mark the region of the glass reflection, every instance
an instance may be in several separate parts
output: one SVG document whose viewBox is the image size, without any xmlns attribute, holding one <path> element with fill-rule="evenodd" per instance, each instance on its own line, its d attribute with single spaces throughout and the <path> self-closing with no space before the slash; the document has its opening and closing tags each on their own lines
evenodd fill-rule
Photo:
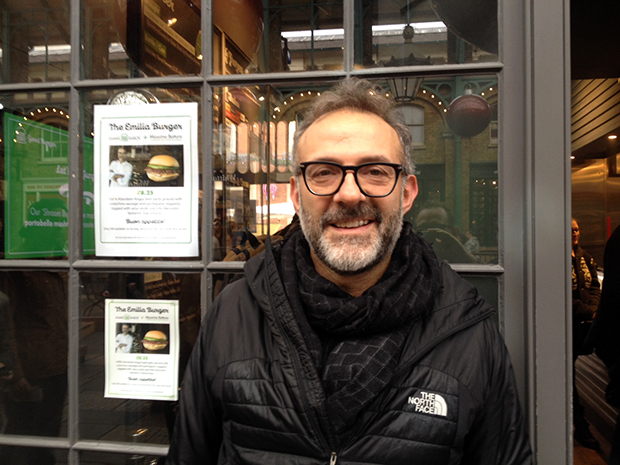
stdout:
<svg viewBox="0 0 620 465">
<path fill-rule="evenodd" d="M 213 7 L 214 49 L 213 64 L 214 74 L 239 74 L 259 72 L 301 71 L 322 70 L 343 70 L 343 9 L 342 2 L 324 2 L 320 4 L 310 4 L 306 1 L 296 0 L 269 1 L 253 0 L 242 0 L 231 2 L 224 0 L 214 0 Z"/>
<path fill-rule="evenodd" d="M 292 138 L 295 128 L 297 112 L 287 112 L 287 108 L 294 108 L 295 95 L 285 88 L 285 93 L 269 87 L 231 87 L 215 89 L 213 113 L 214 119 L 213 155 L 214 179 L 213 205 L 214 219 L 213 256 L 215 260 L 234 260 L 240 249 L 255 248 L 252 244 L 263 241 L 266 234 L 274 233 L 289 224 L 294 214 L 288 184 L 293 168 L 291 164 Z M 307 102 L 313 93 L 306 92 L 306 100 L 297 93 L 297 103 Z"/>
<path fill-rule="evenodd" d="M 301 0 L 262 1 L 258 0 L 213 0 L 213 74 L 232 74 L 343 69 L 344 26 L 342 2 L 311 4 Z M 465 4 L 456 0 L 395 0 L 389 1 L 359 0 L 355 2 L 354 59 L 356 67 L 458 64 L 498 61 L 497 0 L 482 0 Z M 82 54 L 83 58 L 82 79 L 101 79 L 200 74 L 202 60 L 200 18 L 201 2 L 178 2 L 174 4 L 163 0 L 146 0 L 138 2 L 83 0 Z M 38 17 L 23 22 L 21 6 L 15 3 L 3 11 L 2 60 L 2 82 L 37 82 L 69 79 L 70 52 L 67 9 L 63 3 L 51 4 L 52 15 L 43 9 Z"/>
<path fill-rule="evenodd" d="M 200 274 L 158 273 L 132 274 L 82 273 L 81 278 L 81 323 L 80 404 L 80 434 L 82 439 L 104 440 L 145 443 L 167 444 L 174 424 L 176 402 L 147 400 L 137 400 L 103 397 L 105 382 L 105 299 L 179 300 L 179 371 L 177 375 L 181 380 L 200 327 Z M 118 325 L 118 334 L 111 335 L 112 343 L 127 343 L 125 350 L 137 356 L 145 352 L 140 343 L 147 331 L 156 327 L 128 319 L 126 325 Z"/>
<path fill-rule="evenodd" d="M 395 0 L 389 1 L 359 0 L 354 3 L 354 63 L 358 68 L 459 64 L 498 61 L 498 48 L 497 0 L 483 0 L 465 4 L 456 0 Z M 213 0 L 214 46 L 213 68 L 215 74 L 241 74 L 259 72 L 304 71 L 343 69 L 344 28 L 342 2 L 309 5 L 299 0 L 268 1 L 246 0 L 236 2 L 232 5 L 224 0 Z"/>
<path fill-rule="evenodd" d="M 92 79 L 125 78 L 150 76 L 199 75 L 201 70 L 200 2 L 172 2 L 160 0 L 147 0 L 135 2 L 125 1 L 102 1 L 84 0 L 82 4 L 83 12 L 83 78 Z"/>
<path fill-rule="evenodd" d="M 374 67 L 456 64 L 492 61 L 497 60 L 498 43 L 497 0 L 483 0 L 476 2 L 463 3 L 456 0 L 396 0 L 388 2 L 376 0 L 361 0 L 356 2 L 355 64 L 363 68 Z"/>
<path fill-rule="evenodd" d="M 57 0 L 53 0 L 37 7 L 32 4 L 18 1 L 5 1 L 0 12 L 0 83 L 40 82 L 47 81 L 67 81 L 70 77 L 70 45 L 69 10 L 67 2 Z"/>
<path fill-rule="evenodd" d="M 27 435 L 53 437 L 66 436 L 66 408 L 68 341 L 67 318 L 67 277 L 65 273 L 45 271 L 13 271 L 0 274 L 0 382 L 1 386 L 0 395 L 4 426 L 3 433 L 13 435 Z M 50 449 L 0 446 L 0 456 L 3 464 L 19 464 L 32 463 L 55 464 L 54 452 Z"/>
<path fill-rule="evenodd" d="M 441 257 L 452 263 L 498 263 L 498 244 L 497 109 L 498 94 L 497 79 L 495 75 L 465 76 L 438 78 L 401 78 L 379 81 L 387 98 L 395 98 L 412 135 L 414 149 L 411 155 L 416 164 L 419 192 L 413 207 L 405 217 L 432 242 Z M 329 88 L 328 84 L 321 86 L 307 84 L 294 87 L 275 86 L 216 89 L 214 101 L 214 137 L 213 141 L 214 171 L 214 259 L 233 260 L 251 237 L 273 234 L 291 222 L 294 212 L 290 199 L 289 181 L 294 169 L 292 165 L 292 138 L 298 124 L 311 100 Z"/>
</svg>

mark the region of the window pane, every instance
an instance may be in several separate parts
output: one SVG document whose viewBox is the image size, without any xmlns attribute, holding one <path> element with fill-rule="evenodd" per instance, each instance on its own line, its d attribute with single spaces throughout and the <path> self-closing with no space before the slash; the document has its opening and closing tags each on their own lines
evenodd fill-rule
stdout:
<svg viewBox="0 0 620 465">
<path fill-rule="evenodd" d="M 497 220 L 498 203 L 497 144 L 492 143 L 492 106 L 498 101 L 497 77 L 493 75 L 414 79 L 407 78 L 377 81 L 387 96 L 394 96 L 395 89 L 413 88 L 416 93 L 397 97 L 407 125 L 415 136 L 412 156 L 416 164 L 419 192 L 413 208 L 405 217 L 430 240 L 441 257 L 452 263 L 498 263 Z M 214 110 L 214 200 L 215 222 L 223 225 L 218 237 L 216 257 L 223 257 L 232 248 L 243 242 L 248 233 L 259 235 L 275 232 L 289 223 L 294 213 L 290 200 L 289 179 L 292 173 L 291 147 L 288 141 L 312 99 L 330 86 L 300 85 L 293 88 L 282 86 L 231 88 L 217 89 Z M 251 147 L 249 156 L 256 161 L 246 173 L 238 169 L 239 147 Z M 254 134 L 257 144 L 238 143 L 239 134 L 246 138 Z M 238 130 L 240 126 L 247 123 L 252 131 Z"/>
<path fill-rule="evenodd" d="M 125 78 L 151 76 L 188 75 L 199 75 L 201 70 L 200 29 L 200 2 L 173 2 L 161 0 L 147 0 L 136 2 L 124 1 L 102 2 L 98 0 L 82 0 L 83 23 L 82 36 L 84 45 L 82 75 L 87 79 Z"/>
<path fill-rule="evenodd" d="M 431 65 L 473 63 L 497 60 L 498 41 L 497 18 L 497 0 L 485 0 L 478 2 L 460 2 L 456 0 L 424 0 L 420 1 L 400 0 L 389 1 L 369 0 L 356 0 L 355 64 L 367 68 L 412 65 Z"/>
<path fill-rule="evenodd" d="M 56 81 L 67 81 L 70 77 L 70 54 L 69 3 L 65 1 L 54 0 L 34 6 L 30 3 L 22 2 L 5 2 L 0 13 L 0 42 L 1 46 L 0 63 L 0 83 Z"/>
<path fill-rule="evenodd" d="M 105 368 L 104 341 L 105 299 L 158 299 L 179 301 L 179 322 L 180 346 L 178 378 L 180 382 L 199 330 L 201 310 L 200 305 L 200 274 L 150 273 L 141 274 L 83 273 L 81 277 L 81 318 L 80 411 L 80 438 L 85 439 L 148 443 L 167 444 L 175 416 L 176 402 L 111 398 L 104 398 Z M 130 320 L 130 333 L 135 341 L 140 341 L 147 327 Z M 135 346 L 136 357 L 140 356 L 140 343 Z"/>
<path fill-rule="evenodd" d="M 2 162 L 1 178 L 3 182 L 3 223 L 2 254 L 4 258 L 17 259 L 56 257 L 67 258 L 68 236 L 69 134 L 68 91 L 50 92 L 6 93 L 0 94 L 0 102 L 3 106 L 2 121 L 3 130 L 0 139 Z M 88 214 L 88 206 L 83 210 Z"/>
<path fill-rule="evenodd" d="M 173 89 L 157 88 L 142 88 L 137 90 L 117 89 L 100 89 L 82 94 L 81 110 L 85 132 L 80 139 L 81 150 L 84 155 L 84 173 L 93 173 L 92 143 L 95 135 L 93 126 L 94 105 L 118 105 L 120 115 L 123 110 L 122 105 L 156 105 L 160 103 L 181 102 L 200 102 L 200 89 L 194 88 Z M 128 140 L 127 144 L 123 147 L 126 152 L 126 158 L 125 162 L 131 164 L 131 177 L 123 191 L 129 198 L 133 199 L 145 192 L 144 189 L 153 186 L 146 171 L 150 160 L 153 156 L 162 154 L 172 156 L 182 165 L 183 157 L 179 155 L 179 145 L 164 142 L 160 145 L 146 145 Z M 94 229 L 97 225 L 94 216 L 93 199 L 89 190 L 93 185 L 92 181 L 85 176 L 84 181 L 84 208 L 85 212 L 84 233 L 84 252 L 86 256 L 94 257 Z M 201 166 L 200 141 L 200 131 L 198 131 L 198 158 L 199 179 Z M 186 185 L 181 186 L 180 178 L 168 182 L 167 184 L 179 186 L 185 189 L 191 189 Z M 109 154 L 111 160 L 110 167 L 112 168 L 118 153 L 111 150 Z M 153 256 L 144 259 L 162 258 L 155 256 L 159 247 L 153 246 Z M 158 219 L 163 219 L 166 214 L 165 210 L 158 213 Z M 194 260 L 198 257 L 186 257 L 185 260 Z M 200 205 L 200 192 L 199 198 L 195 200 Z M 183 164 L 180 169 L 188 169 Z"/>
<path fill-rule="evenodd" d="M 1 408 L 6 422 L 2 434 L 54 437 L 67 436 L 66 409 L 68 349 L 67 314 L 67 273 L 44 271 L 11 271 L 0 274 L 0 366 L 6 376 L 2 381 L 4 385 L 0 396 Z M 23 448 L 13 452 L 32 453 L 34 458 L 38 452 L 44 455 L 52 453 L 43 449 L 31 449 Z M 1 453 L 4 462 L 4 449 Z M 27 461 L 22 463 L 40 463 Z"/>
<path fill-rule="evenodd" d="M 213 204 L 214 218 L 214 231 L 213 252 L 215 260 L 234 260 L 238 252 L 230 253 L 233 248 L 245 248 L 247 244 L 253 243 L 256 236 L 261 241 L 268 232 L 272 234 L 286 226 L 295 213 L 290 199 L 289 180 L 292 174 L 290 137 L 297 117 L 296 103 L 308 102 L 312 93 L 301 96 L 299 92 L 292 93 L 270 87 L 247 87 L 214 88 L 213 154 L 214 180 Z"/>
<path fill-rule="evenodd" d="M 418 83 L 415 98 L 404 97 L 399 100 L 406 109 L 404 113 L 406 123 L 412 128 L 412 122 L 408 119 L 417 117 L 411 110 L 413 106 L 423 109 L 423 144 L 416 143 L 415 137 L 413 156 L 415 162 L 419 191 L 412 210 L 405 217 L 425 236 L 442 258 L 451 263 L 498 263 L 498 207 L 497 144 L 492 142 L 492 105 L 498 101 L 497 79 L 493 76 L 457 77 L 450 78 L 425 78 Z M 397 82 L 389 87 L 393 89 L 405 87 Z M 414 126 L 418 131 L 421 126 Z"/>
<path fill-rule="evenodd" d="M 316 70 L 343 70 L 343 39 L 344 35 L 342 2 L 325 2 L 321 4 L 310 4 L 304 0 L 283 0 L 276 2 L 264 2 L 260 0 L 243 0 L 232 2 L 221 0 L 215 0 L 213 4 L 214 52 L 213 70 L 215 74 L 239 74 L 259 72 L 301 71 Z"/>
</svg>

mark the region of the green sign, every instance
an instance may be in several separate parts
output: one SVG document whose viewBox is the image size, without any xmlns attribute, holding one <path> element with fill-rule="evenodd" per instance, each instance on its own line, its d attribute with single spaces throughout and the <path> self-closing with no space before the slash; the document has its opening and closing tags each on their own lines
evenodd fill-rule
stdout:
<svg viewBox="0 0 620 465">
<path fill-rule="evenodd" d="M 62 257 L 67 255 L 68 235 L 69 134 L 67 131 L 10 114 L 5 114 L 4 120 L 5 136 L 5 258 L 13 259 L 20 258 Z M 84 138 L 83 143 L 83 232 L 84 254 L 94 254 L 94 208 L 93 141 L 89 138 Z"/>
</svg>

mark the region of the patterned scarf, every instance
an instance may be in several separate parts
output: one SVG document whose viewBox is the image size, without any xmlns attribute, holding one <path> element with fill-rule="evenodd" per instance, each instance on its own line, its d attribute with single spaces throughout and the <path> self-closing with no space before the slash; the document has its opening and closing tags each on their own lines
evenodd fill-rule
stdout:
<svg viewBox="0 0 620 465">
<path fill-rule="evenodd" d="M 282 247 L 280 259 L 280 271 L 288 298 L 296 320 L 321 379 L 326 398 L 328 415 L 337 435 L 341 437 L 349 431 L 357 416 L 391 380 L 405 340 L 413 323 L 422 321 L 429 313 L 440 286 L 439 262 L 430 245 L 414 232 L 410 224 L 405 223 L 388 268 L 378 283 L 358 297 L 353 297 L 316 272 L 311 258 L 309 246 L 301 231 L 294 234 Z"/>
</svg>

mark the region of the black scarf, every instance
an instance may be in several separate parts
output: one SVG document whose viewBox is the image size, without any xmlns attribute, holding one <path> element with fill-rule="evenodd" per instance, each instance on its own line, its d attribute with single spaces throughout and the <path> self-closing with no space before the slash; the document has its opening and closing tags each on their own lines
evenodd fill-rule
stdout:
<svg viewBox="0 0 620 465">
<path fill-rule="evenodd" d="M 298 325 L 321 379 L 326 399 L 327 412 L 337 435 L 341 437 L 348 432 L 358 414 L 391 380 L 411 324 L 422 321 L 429 313 L 440 285 L 439 261 L 429 244 L 416 234 L 409 223 L 405 223 L 388 268 L 378 283 L 358 297 L 353 297 L 316 272 L 311 258 L 309 245 L 301 231 L 294 234 L 282 247 L 280 259 L 280 270 L 286 293 Z"/>
</svg>

